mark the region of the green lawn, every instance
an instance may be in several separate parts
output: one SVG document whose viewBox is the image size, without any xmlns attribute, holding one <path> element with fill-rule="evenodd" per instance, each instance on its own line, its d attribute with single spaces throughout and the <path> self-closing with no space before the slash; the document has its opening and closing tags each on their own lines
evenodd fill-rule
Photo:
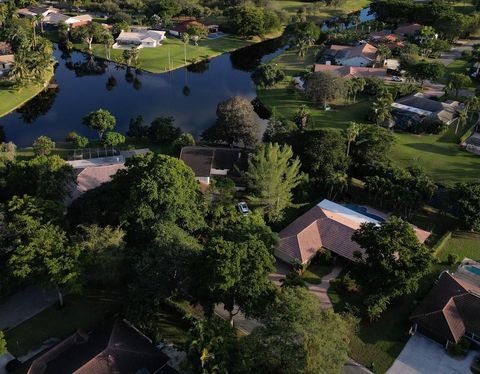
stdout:
<svg viewBox="0 0 480 374">
<path fill-rule="evenodd" d="M 14 89 L 0 88 L 0 117 L 4 116 L 18 108 L 34 97 L 38 94 L 44 89 L 42 85 L 34 85 L 18 89 Z"/>
<path fill-rule="evenodd" d="M 355 360 L 368 367 L 373 361 L 376 373 L 385 373 L 389 368 L 398 356 L 409 337 L 408 332 L 410 325 L 408 319 L 413 309 L 417 303 L 431 288 L 435 279 L 447 266 L 440 264 L 433 267 L 428 275 L 424 277 L 416 294 L 402 299 L 390 305 L 389 308 L 378 321 L 372 323 L 365 321 L 361 322 L 357 333 L 351 337 L 350 346 L 350 356 Z M 347 294 L 343 289 L 339 281 L 333 281 L 328 293 L 335 311 L 340 312 L 353 306 L 361 308 L 363 299 L 361 295 L 355 295 Z"/>
<path fill-rule="evenodd" d="M 65 299 L 65 304 L 64 308 L 60 309 L 56 306 L 47 309 L 29 320 L 6 332 L 6 337 L 8 350 L 16 357 L 24 354 L 37 347 L 44 341 L 50 338 L 54 337 L 62 339 L 80 328 L 87 330 L 92 329 L 105 318 L 109 317 L 118 309 L 119 301 L 119 295 L 111 292 L 88 290 L 81 296 L 67 296 Z"/>
<path fill-rule="evenodd" d="M 371 0 L 348 0 L 338 7 L 326 7 L 321 2 L 311 3 L 299 1 L 283 0 L 274 0 L 270 2 L 270 7 L 276 10 L 281 10 L 285 12 L 290 16 L 294 16 L 299 9 L 306 9 L 308 20 L 316 22 L 330 18 L 354 12 L 362 9 L 366 7 L 370 4 Z"/>
<path fill-rule="evenodd" d="M 140 68 L 155 73 L 160 73 L 179 68 L 185 66 L 184 45 L 181 40 L 173 37 L 169 37 L 163 41 L 163 45 L 155 48 L 146 48 L 140 49 L 139 56 Z M 230 35 L 214 40 L 200 40 L 198 47 L 189 42 L 186 48 L 186 53 L 187 65 L 194 62 L 212 58 L 256 43 L 259 40 L 249 40 Z M 94 54 L 102 58 L 106 58 L 106 51 L 104 45 L 93 45 Z M 111 59 L 120 61 L 124 50 L 111 49 Z M 80 44 L 76 44 L 75 47 L 81 50 L 85 50 L 85 45 Z M 170 65 L 169 62 L 169 54 L 170 56 Z"/>
<path fill-rule="evenodd" d="M 313 284 L 320 284 L 321 282 L 321 278 L 328 274 L 331 271 L 332 267 L 328 265 L 324 265 L 315 263 L 311 263 L 308 267 L 304 272 L 301 277 L 305 282 Z"/>
<path fill-rule="evenodd" d="M 467 257 L 476 261 L 480 261 L 480 234 L 476 233 L 466 232 L 454 232 L 449 240 L 444 244 L 440 250 L 437 255 L 440 260 L 445 261 L 450 253 L 456 255 L 459 261 L 463 260 L 463 258 Z"/>
</svg>

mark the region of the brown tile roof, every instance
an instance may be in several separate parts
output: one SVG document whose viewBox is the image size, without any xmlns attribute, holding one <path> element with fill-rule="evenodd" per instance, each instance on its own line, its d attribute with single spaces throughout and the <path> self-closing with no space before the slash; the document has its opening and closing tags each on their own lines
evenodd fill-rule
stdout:
<svg viewBox="0 0 480 374">
<path fill-rule="evenodd" d="M 351 238 L 354 232 L 360 228 L 361 223 L 366 222 L 372 222 L 377 223 L 378 221 L 335 203 L 325 199 L 298 218 L 280 232 L 280 243 L 274 252 L 278 257 L 285 261 L 290 262 L 296 259 L 304 263 L 309 261 L 317 252 L 321 247 L 326 248 L 337 254 L 350 260 L 354 260 L 354 253 L 358 251 L 363 254 L 365 251 L 355 242 Z M 415 228 L 416 233 L 419 241 L 424 242 L 431 233 Z"/>
<path fill-rule="evenodd" d="M 396 34 L 402 35 L 412 34 L 412 35 L 419 31 L 420 31 L 423 26 L 419 24 L 413 23 L 415 24 L 408 24 L 399 26 L 394 32 Z"/>
<path fill-rule="evenodd" d="M 0 42 L 0 55 L 7 55 L 12 54 L 12 48 L 10 44 L 6 42 Z"/>
<path fill-rule="evenodd" d="M 143 369 L 151 373 L 157 372 L 167 364 L 168 357 L 155 347 L 150 340 L 125 321 L 118 320 L 113 323 L 107 324 L 96 329 L 89 334 L 79 331 L 58 344 L 46 352 L 39 355 L 21 367 L 18 372 L 23 372 L 24 368 L 28 367 L 27 374 L 62 374 L 66 373 L 87 374 L 109 374 L 113 373 L 124 374 L 131 374 Z"/>
<path fill-rule="evenodd" d="M 182 33 L 186 31 L 188 27 L 193 26 L 198 26 L 206 28 L 208 27 L 203 23 L 199 21 L 194 19 L 190 19 L 182 22 L 171 29 L 172 31 L 176 31 L 177 32 Z"/>
<path fill-rule="evenodd" d="M 377 55 L 377 48 L 372 45 L 367 43 L 354 46 L 332 45 L 330 47 L 330 53 L 339 59 L 348 59 L 356 57 L 363 57 L 369 60 L 374 61 Z"/>
<path fill-rule="evenodd" d="M 443 339 L 458 342 L 467 331 L 480 335 L 480 300 L 479 287 L 463 280 L 447 272 L 441 274 L 437 283 L 413 312 L 410 320 L 428 332 Z"/>
<path fill-rule="evenodd" d="M 365 77 L 363 78 L 372 77 L 376 77 L 384 79 L 386 76 L 386 69 L 378 68 L 362 67 L 344 66 L 334 65 L 318 64 L 314 64 L 314 72 L 331 72 L 334 74 L 347 79 L 352 78 L 356 78 Z"/>
</svg>

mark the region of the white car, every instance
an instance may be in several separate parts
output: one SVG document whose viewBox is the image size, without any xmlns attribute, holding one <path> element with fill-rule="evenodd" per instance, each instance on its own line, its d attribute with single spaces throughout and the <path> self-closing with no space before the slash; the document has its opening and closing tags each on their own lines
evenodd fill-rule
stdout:
<svg viewBox="0 0 480 374">
<path fill-rule="evenodd" d="M 402 78 L 398 76 L 392 76 L 391 80 L 395 82 L 403 82 L 403 78 Z"/>
<path fill-rule="evenodd" d="M 242 214 L 247 214 L 249 213 L 249 209 L 247 203 L 245 202 L 239 202 L 237 205 L 237 207 L 238 211 Z"/>
</svg>

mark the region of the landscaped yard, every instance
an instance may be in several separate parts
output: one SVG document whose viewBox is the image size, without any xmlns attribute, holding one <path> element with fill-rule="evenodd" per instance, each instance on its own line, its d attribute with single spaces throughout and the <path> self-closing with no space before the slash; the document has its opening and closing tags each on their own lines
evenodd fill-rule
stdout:
<svg viewBox="0 0 480 374">
<path fill-rule="evenodd" d="M 313 284 L 320 284 L 321 282 L 322 277 L 323 277 L 329 273 L 330 273 L 332 267 L 328 265 L 324 265 L 316 263 L 311 263 L 308 267 L 304 272 L 301 277 L 305 282 Z"/>
<path fill-rule="evenodd" d="M 163 41 L 163 45 L 155 48 L 141 48 L 139 54 L 139 58 L 140 68 L 155 73 L 161 73 L 179 68 L 185 65 L 184 45 L 181 40 L 173 37 L 169 37 Z M 200 40 L 197 47 L 190 42 L 186 48 L 186 55 L 187 65 L 194 62 L 212 58 L 256 43 L 259 40 L 249 40 L 234 36 L 229 35 L 224 37 L 212 40 Z M 104 45 L 93 45 L 94 54 L 102 58 L 106 58 L 106 51 Z M 119 49 L 111 49 L 111 60 L 122 61 L 123 50 Z M 76 44 L 75 47 L 80 50 L 85 50 L 85 45 L 80 44 Z"/>
<path fill-rule="evenodd" d="M 480 261 L 480 234 L 476 233 L 468 232 L 454 232 L 450 238 L 444 243 L 437 254 L 438 258 L 443 261 L 447 260 L 449 254 L 452 254 L 456 256 L 458 261 L 462 261 L 465 256 L 476 261 Z"/>
<path fill-rule="evenodd" d="M 299 1 L 283 0 L 275 0 L 270 2 L 271 6 L 273 9 L 285 11 L 288 15 L 293 16 L 300 9 L 307 9 L 307 16 L 308 20 L 316 22 L 341 15 L 343 15 L 357 11 L 369 6 L 371 0 L 348 0 L 338 7 L 330 7 L 324 6 L 322 2 L 312 3 Z"/>
</svg>

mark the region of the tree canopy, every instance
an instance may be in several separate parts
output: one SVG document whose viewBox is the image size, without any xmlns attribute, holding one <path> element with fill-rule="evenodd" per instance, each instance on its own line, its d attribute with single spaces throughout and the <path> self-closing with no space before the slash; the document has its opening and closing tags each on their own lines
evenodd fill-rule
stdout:
<svg viewBox="0 0 480 374">
<path fill-rule="evenodd" d="M 109 110 L 102 109 L 98 109 L 90 113 L 83 118 L 83 123 L 91 129 L 97 131 L 99 139 L 102 139 L 105 132 L 113 130 L 116 124 L 116 120 L 114 116 L 110 114 Z"/>
<path fill-rule="evenodd" d="M 325 108 L 328 102 L 335 99 L 345 97 L 345 84 L 343 79 L 335 76 L 329 72 L 317 72 L 310 75 L 305 84 L 305 94 L 307 98 Z"/>
<path fill-rule="evenodd" d="M 480 184 L 477 182 L 471 182 L 469 183 L 458 183 L 455 187 L 453 192 L 455 205 L 459 208 L 459 215 L 462 223 L 465 228 L 476 231 L 480 231 Z"/>
</svg>

